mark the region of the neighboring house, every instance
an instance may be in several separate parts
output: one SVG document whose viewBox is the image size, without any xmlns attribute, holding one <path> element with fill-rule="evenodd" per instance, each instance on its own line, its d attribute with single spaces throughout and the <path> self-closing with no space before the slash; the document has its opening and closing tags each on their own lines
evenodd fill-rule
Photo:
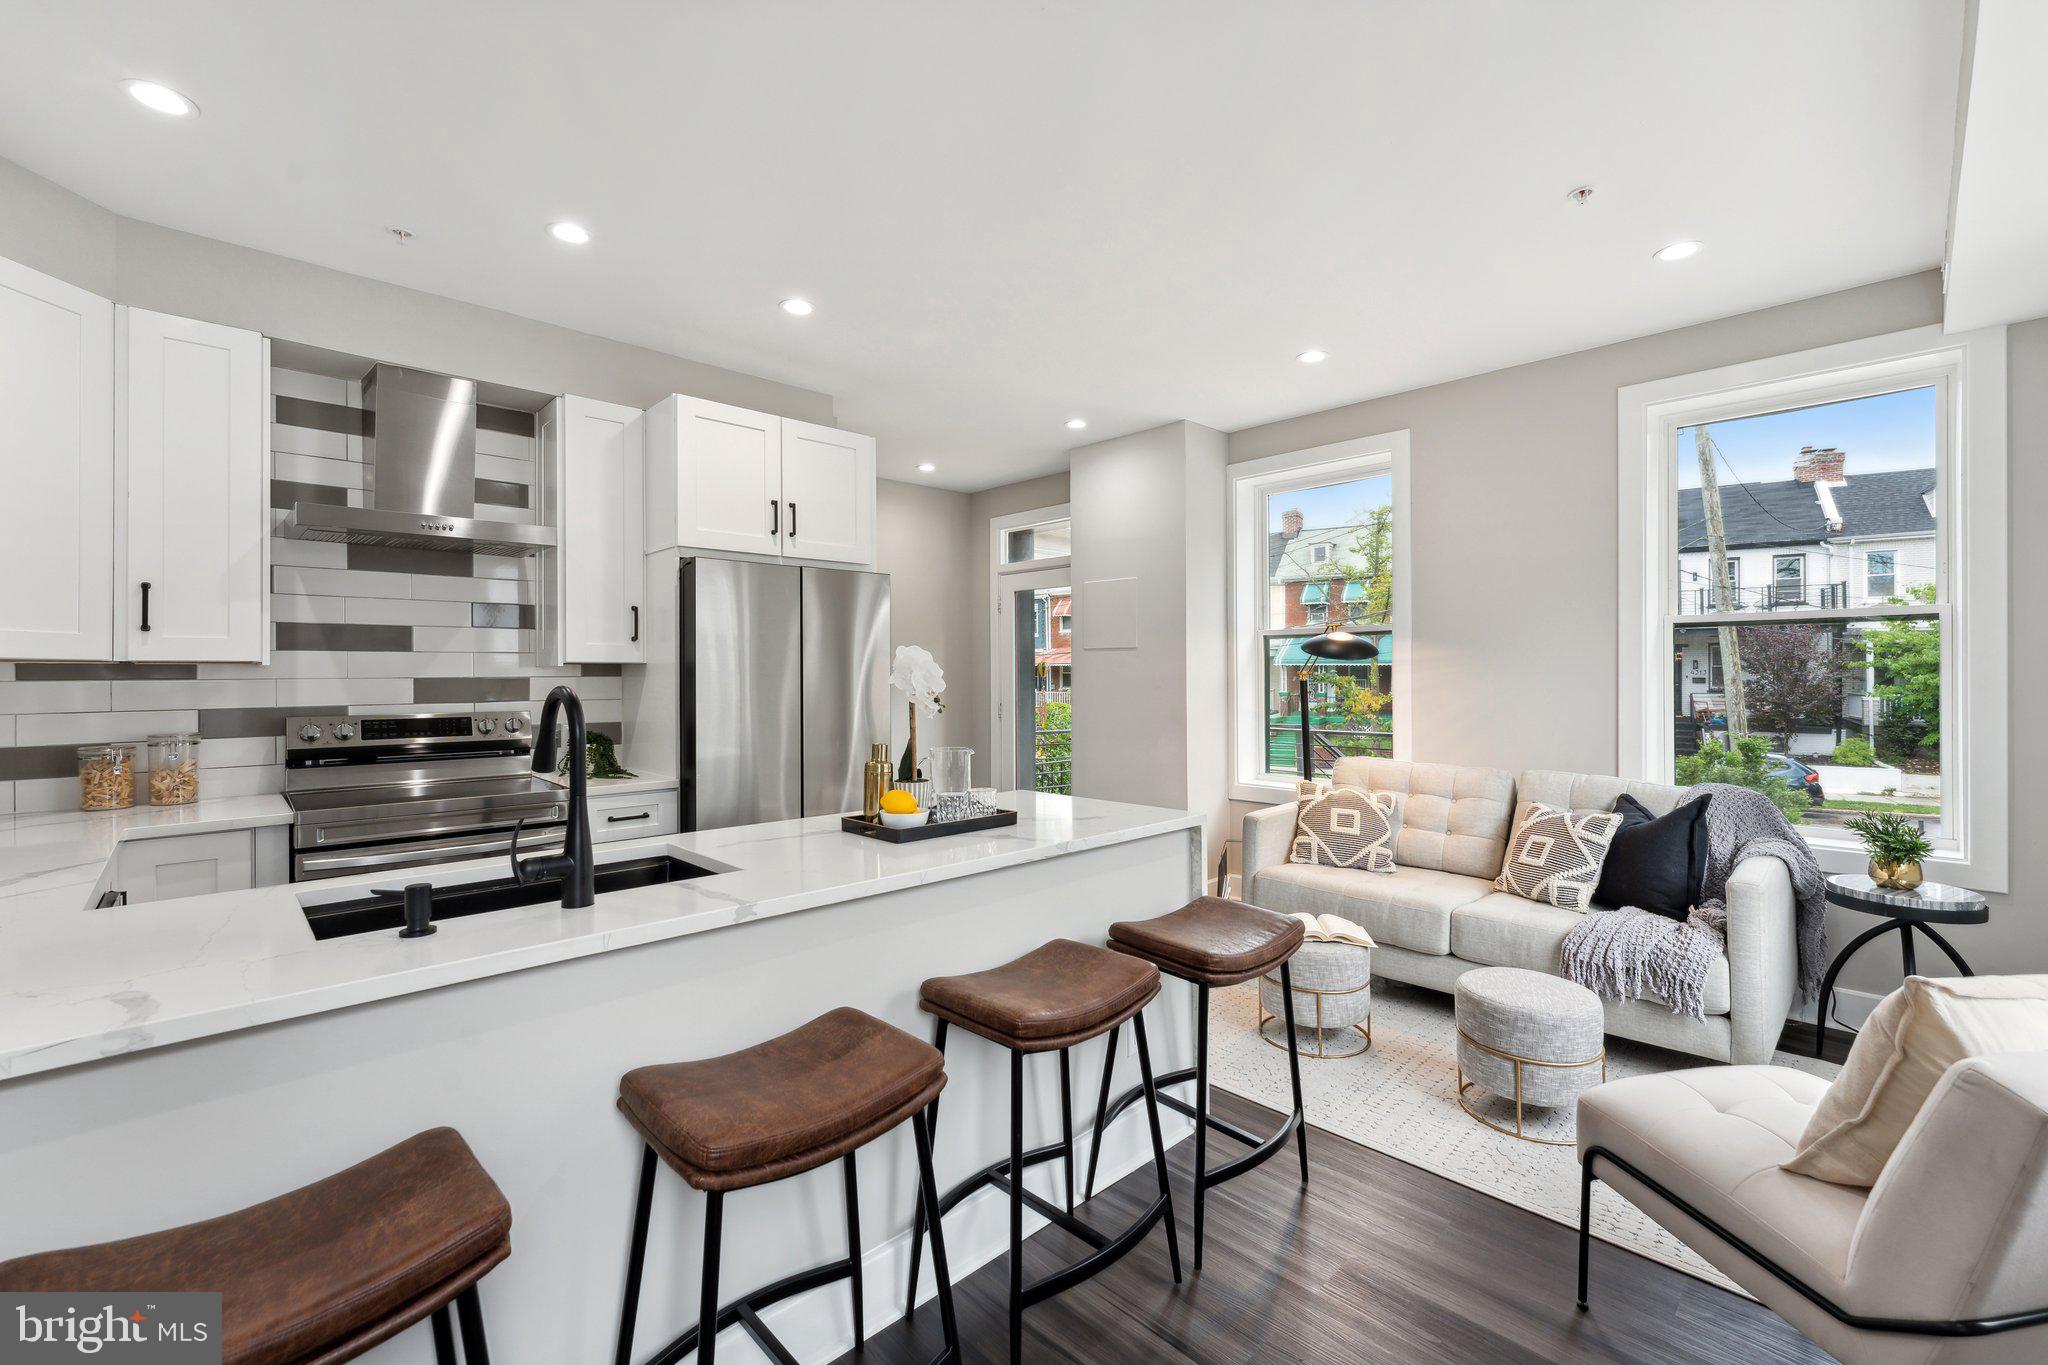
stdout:
<svg viewBox="0 0 2048 1365">
<path fill-rule="evenodd" d="M 1935 471 L 1931 468 L 1848 475 L 1846 453 L 1836 448 L 1802 447 L 1789 480 L 1723 485 L 1720 496 L 1728 555 L 1730 605 L 1737 611 L 1832 610 L 1882 604 L 1934 582 L 1937 553 Z M 1716 629 L 1687 627 L 1678 632 L 1674 705 L 1681 718 L 1722 723 L 1724 672 Z M 1719 610 L 1711 579 L 1706 523 L 1700 489 L 1679 489 L 1677 509 L 1679 613 L 1700 614 Z M 1825 754 L 1849 730 L 1870 731 L 1880 716 L 1868 671 L 1844 679 L 1840 712 L 1833 727 L 1813 727 L 1794 738 L 1793 749 L 1801 754 Z"/>
<path fill-rule="evenodd" d="M 1360 543 L 1369 529 L 1360 523 L 1308 528 L 1299 509 L 1282 513 L 1282 529 L 1269 532 L 1267 546 L 1268 628 L 1319 627 L 1333 621 L 1358 621 L 1367 615 L 1368 587 L 1358 560 Z M 1310 660 L 1295 641 L 1279 650 L 1279 673 L 1273 680 L 1268 712 L 1276 719 L 1296 714 L 1298 677 Z M 1373 664 L 1334 664 L 1318 660 L 1316 670 L 1327 676 L 1332 669 L 1364 670 L 1378 690 L 1387 689 L 1392 647 L 1391 637 L 1381 638 L 1381 658 Z M 1317 706 L 1329 701 L 1328 688 L 1314 686 Z"/>
<path fill-rule="evenodd" d="M 1039 693 L 1066 693 L 1071 687 L 1072 647 L 1072 599 L 1070 594 L 1048 595 L 1035 598 L 1034 639 L 1034 661 L 1039 680 Z"/>
</svg>

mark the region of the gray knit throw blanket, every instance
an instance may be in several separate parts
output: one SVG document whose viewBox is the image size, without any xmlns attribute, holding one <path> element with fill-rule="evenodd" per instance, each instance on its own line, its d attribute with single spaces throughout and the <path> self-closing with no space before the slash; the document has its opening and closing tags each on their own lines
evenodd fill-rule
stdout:
<svg viewBox="0 0 2048 1365">
<path fill-rule="evenodd" d="M 1653 991 L 1676 1013 L 1703 1019 L 1706 981 L 1716 959 L 1725 952 L 1725 885 L 1736 866 L 1748 857 L 1771 856 L 1786 865 L 1795 895 L 1800 1000 L 1815 995 L 1827 960 L 1823 875 L 1811 851 L 1767 795 L 1743 787 L 1711 783 L 1691 787 L 1680 797 L 1680 804 L 1712 798 L 1705 819 L 1710 849 L 1700 903 L 1683 922 L 1634 907 L 1589 912 L 1569 931 L 1561 946 L 1560 974 L 1608 998 L 1630 1000 Z"/>
</svg>

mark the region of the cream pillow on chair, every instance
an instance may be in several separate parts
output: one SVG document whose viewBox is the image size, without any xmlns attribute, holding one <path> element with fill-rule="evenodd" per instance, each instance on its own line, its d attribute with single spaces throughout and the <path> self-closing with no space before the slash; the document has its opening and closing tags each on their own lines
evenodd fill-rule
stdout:
<svg viewBox="0 0 2048 1365">
<path fill-rule="evenodd" d="M 1802 1133 L 1798 1149 L 1782 1169 L 1845 1186 L 1871 1187 L 1942 1075 L 1958 1060 L 1998 1052 L 2048 1050 L 2048 975 L 1947 978 L 1910 977 L 1874 1010 L 1856 1039 L 1841 1073 L 1822 1097 Z"/>
</svg>

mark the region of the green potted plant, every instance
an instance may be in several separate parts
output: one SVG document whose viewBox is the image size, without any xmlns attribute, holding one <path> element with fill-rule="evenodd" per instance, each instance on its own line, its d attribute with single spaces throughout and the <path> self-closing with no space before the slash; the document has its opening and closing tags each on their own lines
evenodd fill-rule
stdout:
<svg viewBox="0 0 2048 1365">
<path fill-rule="evenodd" d="M 1868 874 L 1878 885 L 1900 890 L 1913 890 L 1923 881 L 1922 861 L 1933 849 L 1920 824 L 1894 812 L 1872 812 L 1848 821 L 1847 826 L 1862 838 L 1869 859 Z"/>
</svg>

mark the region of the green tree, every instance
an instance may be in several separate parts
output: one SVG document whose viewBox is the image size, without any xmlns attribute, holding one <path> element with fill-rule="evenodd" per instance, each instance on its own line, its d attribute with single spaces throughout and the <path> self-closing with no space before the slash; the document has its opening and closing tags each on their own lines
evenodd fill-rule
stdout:
<svg viewBox="0 0 2048 1365">
<path fill-rule="evenodd" d="M 1040 701 L 1036 707 L 1036 712 L 1035 789 L 1042 792 L 1067 794 L 1071 792 L 1072 718 L 1071 702 L 1065 701 Z"/>
<path fill-rule="evenodd" d="M 1365 510 L 1359 517 L 1359 528 L 1349 544 L 1334 554 L 1326 571 L 1331 579 L 1364 584 L 1364 598 L 1347 610 L 1342 603 L 1333 603 L 1332 619 L 1392 623 L 1393 550 L 1391 506 L 1380 506 Z"/>
<path fill-rule="evenodd" d="M 1880 734 L 1891 752 L 1904 752 L 1914 747 L 1939 752 L 1940 739 L 1940 631 L 1937 619 L 1896 618 L 1861 636 L 1880 679 L 1874 692 L 1889 704 Z M 1909 588 L 1906 599 L 1926 604 L 1934 599 L 1932 584 Z"/>
<path fill-rule="evenodd" d="M 1770 798 L 1791 823 L 1798 824 L 1804 819 L 1809 803 L 1805 795 L 1794 790 L 1789 783 L 1769 771 L 1769 742 L 1763 736 L 1750 735 L 1737 738 L 1732 751 L 1718 739 L 1705 740 L 1696 754 L 1678 757 L 1675 764 L 1677 780 L 1685 785 L 1713 782 L 1740 786 L 1761 792 Z"/>
</svg>

